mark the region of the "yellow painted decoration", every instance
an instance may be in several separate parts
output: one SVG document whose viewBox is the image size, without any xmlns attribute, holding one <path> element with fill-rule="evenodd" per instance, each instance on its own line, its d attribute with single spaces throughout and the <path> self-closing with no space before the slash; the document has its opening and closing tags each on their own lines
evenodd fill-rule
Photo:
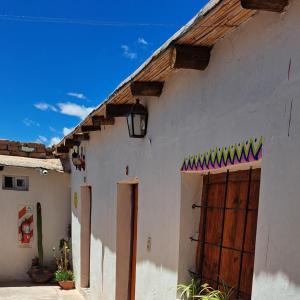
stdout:
<svg viewBox="0 0 300 300">
<path fill-rule="evenodd" d="M 78 197 L 77 192 L 74 192 L 73 202 L 74 204 L 74 208 L 77 209 L 78 205 Z"/>
</svg>

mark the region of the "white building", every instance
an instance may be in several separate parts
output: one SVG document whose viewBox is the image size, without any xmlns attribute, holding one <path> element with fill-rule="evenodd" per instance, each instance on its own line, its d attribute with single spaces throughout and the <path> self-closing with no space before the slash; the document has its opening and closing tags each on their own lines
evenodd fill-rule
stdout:
<svg viewBox="0 0 300 300">
<path fill-rule="evenodd" d="M 240 299 L 251 299 L 257 300 L 274 299 L 300 299 L 300 257 L 298 231 L 300 227 L 300 162 L 299 158 L 300 140 L 300 1 L 291 0 L 288 6 L 286 0 L 261 1 L 247 0 L 213 0 L 178 33 L 168 41 L 103 103 L 84 120 L 58 147 L 58 151 L 76 151 L 79 144 L 80 160 L 85 162 L 85 167 L 80 170 L 73 168 L 71 174 L 73 250 L 76 285 L 90 295 L 90 299 L 113 300 L 176 300 L 176 285 L 189 279 L 189 271 L 195 272 L 202 280 L 215 286 L 223 280 L 238 290 Z M 148 110 L 148 127 L 145 139 L 129 139 L 125 115 L 137 96 Z"/>
<path fill-rule="evenodd" d="M 36 211 L 37 203 L 41 203 L 42 225 L 42 232 L 44 259 L 45 265 L 49 266 L 53 265 L 53 257 L 52 248 L 59 246 L 59 240 L 68 236 L 68 226 L 70 223 L 70 198 L 69 173 L 65 171 L 60 159 L 54 158 L 46 158 L 46 154 L 42 152 L 36 153 L 34 148 L 24 147 L 26 149 L 34 151 L 30 153 L 17 149 L 22 147 L 20 143 L 4 141 L 0 141 L 0 174 L 1 178 L 0 197 L 0 225 L 1 231 L 0 236 L 1 240 L 0 247 L 0 281 L 28 281 L 29 279 L 27 272 L 31 267 L 32 259 L 38 256 L 37 241 L 37 232 Z M 24 221 L 28 222 L 29 231 L 22 229 L 22 225 Z M 45 157 L 43 158 L 32 158 L 34 157 Z"/>
</svg>

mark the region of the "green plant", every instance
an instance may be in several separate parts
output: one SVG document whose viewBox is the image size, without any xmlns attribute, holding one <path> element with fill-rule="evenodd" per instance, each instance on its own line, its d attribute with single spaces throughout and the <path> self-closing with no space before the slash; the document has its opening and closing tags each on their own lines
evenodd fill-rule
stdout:
<svg viewBox="0 0 300 300">
<path fill-rule="evenodd" d="M 227 290 L 224 285 L 225 290 L 223 293 L 222 291 L 213 289 L 212 287 L 207 284 L 204 284 L 201 286 L 202 288 L 199 294 L 199 295 L 194 296 L 194 298 L 204 300 L 230 300 L 233 290 L 232 289 L 228 290 Z"/>
<path fill-rule="evenodd" d="M 180 294 L 180 298 L 183 299 L 191 299 L 195 298 L 196 294 L 197 296 L 201 290 L 201 284 L 199 280 L 194 278 L 192 278 L 190 283 L 188 284 L 179 284 L 177 287 L 177 289 Z"/>
<path fill-rule="evenodd" d="M 62 270 L 66 271 L 69 269 L 70 263 L 70 258 L 69 258 L 71 249 L 70 251 L 69 241 L 65 240 L 66 239 L 61 239 L 59 243 L 59 251 L 60 255 L 58 255 L 57 256 L 55 247 L 52 249 L 54 254 L 53 254 L 57 267 L 58 270 Z"/>
<path fill-rule="evenodd" d="M 200 280 L 193 278 L 192 278 L 190 283 L 188 284 L 179 284 L 177 289 L 180 294 L 180 298 L 182 299 L 191 300 L 195 299 L 206 300 L 229 300 L 232 295 L 233 291 L 233 289 L 228 289 L 225 284 L 226 283 L 223 283 L 223 287 L 224 291 L 217 290 L 213 288 L 208 284 L 207 283 L 203 284 L 200 283 Z"/>
<path fill-rule="evenodd" d="M 38 256 L 39 266 L 42 267 L 43 265 L 43 250 L 42 233 L 42 218 L 41 209 L 41 205 L 38 201 L 37 206 L 37 240 L 38 252 Z"/>
<path fill-rule="evenodd" d="M 73 281 L 74 279 L 74 275 L 72 271 L 68 270 L 57 270 L 55 273 L 55 279 L 57 282 L 62 281 L 71 281 L 69 280 Z"/>
</svg>

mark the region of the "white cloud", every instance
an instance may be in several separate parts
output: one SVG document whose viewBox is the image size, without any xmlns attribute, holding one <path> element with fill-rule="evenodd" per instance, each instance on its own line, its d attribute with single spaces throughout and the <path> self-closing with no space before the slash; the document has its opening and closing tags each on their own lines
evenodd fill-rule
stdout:
<svg viewBox="0 0 300 300">
<path fill-rule="evenodd" d="M 69 96 L 74 97 L 78 99 L 83 99 L 83 100 L 88 98 L 82 93 L 70 92 L 66 94 Z"/>
<path fill-rule="evenodd" d="M 39 135 L 36 141 L 38 143 L 39 143 L 43 144 L 47 142 L 48 140 L 45 136 Z"/>
<path fill-rule="evenodd" d="M 138 44 L 145 46 L 149 45 L 148 44 L 148 43 L 143 37 L 139 37 L 138 40 Z"/>
<path fill-rule="evenodd" d="M 127 52 L 129 51 L 129 46 L 125 45 L 122 45 L 121 48 L 122 49 Z"/>
<path fill-rule="evenodd" d="M 48 139 L 44 136 L 39 135 L 39 137 L 38 137 L 41 141 L 46 142 L 47 140 Z"/>
<path fill-rule="evenodd" d="M 137 53 L 134 52 L 129 49 L 131 48 L 127 45 L 122 45 L 121 48 L 123 51 L 123 56 L 127 58 L 132 60 L 137 58 Z"/>
<path fill-rule="evenodd" d="M 59 143 L 61 139 L 60 137 L 56 136 L 51 138 L 49 143 L 48 146 L 50 147 Z"/>
<path fill-rule="evenodd" d="M 49 125 L 49 130 L 52 132 L 57 132 L 57 131 L 54 127 L 50 126 Z"/>
<path fill-rule="evenodd" d="M 91 107 L 86 107 L 83 105 L 79 105 L 74 103 L 68 102 L 66 103 L 59 103 L 57 104 L 60 110 L 60 113 L 71 116 L 75 116 L 81 118 L 79 119 L 83 119 L 95 108 Z"/>
<path fill-rule="evenodd" d="M 39 127 L 40 125 L 39 123 L 32 120 L 28 118 L 25 118 L 23 121 L 24 124 L 28 127 L 32 126 L 36 126 Z"/>
<path fill-rule="evenodd" d="M 66 136 L 74 130 L 74 128 L 68 128 L 64 127 L 63 130 L 63 135 Z"/>
<path fill-rule="evenodd" d="M 38 102 L 40 103 L 37 103 L 34 105 L 37 109 L 42 110 L 44 111 L 49 110 L 56 112 L 57 110 L 57 108 L 53 105 L 43 102 Z"/>
</svg>

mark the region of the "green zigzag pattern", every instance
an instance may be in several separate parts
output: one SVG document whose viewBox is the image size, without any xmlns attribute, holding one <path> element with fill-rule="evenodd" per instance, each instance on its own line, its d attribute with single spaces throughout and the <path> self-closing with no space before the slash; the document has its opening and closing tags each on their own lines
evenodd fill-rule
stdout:
<svg viewBox="0 0 300 300">
<path fill-rule="evenodd" d="M 231 165 L 243 162 L 242 160 L 251 161 L 257 160 L 262 156 L 263 137 L 260 137 L 260 139 L 251 139 L 238 144 L 234 144 L 231 146 L 221 148 L 217 147 L 213 149 L 211 148 L 209 151 L 202 154 L 192 155 L 184 159 L 181 169 L 183 171 L 187 170 L 200 169 L 205 170 L 203 169 L 219 168 L 223 166 Z"/>
</svg>

